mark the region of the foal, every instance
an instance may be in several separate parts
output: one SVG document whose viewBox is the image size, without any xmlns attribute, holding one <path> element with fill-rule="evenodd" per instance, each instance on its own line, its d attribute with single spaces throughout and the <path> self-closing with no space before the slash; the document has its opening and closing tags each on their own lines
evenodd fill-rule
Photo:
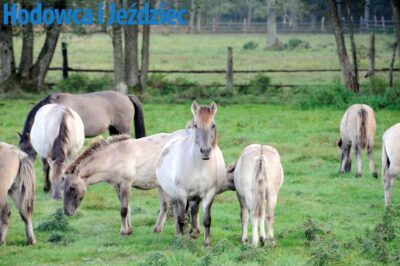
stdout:
<svg viewBox="0 0 400 266">
<path fill-rule="evenodd" d="M 106 182 L 114 186 L 120 201 L 121 229 L 120 234 L 129 236 L 132 232 L 130 216 L 130 209 L 129 205 L 130 191 L 132 187 L 144 190 L 156 188 L 158 189 L 160 200 L 160 210 L 156 225 L 153 230 L 155 233 L 160 232 L 165 221 L 169 204 L 169 199 L 167 195 L 160 187 L 157 180 L 155 171 L 158 158 L 165 140 L 168 136 L 168 134 L 164 133 L 138 139 L 131 139 L 129 135 L 118 135 L 110 137 L 106 140 L 100 140 L 95 142 L 78 157 L 68 168 L 65 173 L 66 178 L 64 192 L 64 211 L 66 215 L 73 215 L 78 207 L 85 194 L 87 186 L 101 182 Z"/>
<path fill-rule="evenodd" d="M 7 195 L 11 196 L 16 205 L 21 217 L 25 224 L 26 235 L 28 244 L 35 244 L 36 242 L 33 231 L 32 222 L 32 215 L 34 202 L 35 184 L 35 174 L 33 162 L 28 156 L 28 155 L 11 145 L 4 143 L 0 143 L 0 226 L 0 244 L 5 244 L 8 226 L 9 217 L 11 213 L 7 201 Z"/>
<path fill-rule="evenodd" d="M 367 149 L 369 161 L 369 167 L 375 178 L 377 178 L 377 173 L 373 157 L 374 140 L 376 128 L 375 114 L 372 108 L 364 104 L 355 104 L 348 108 L 341 121 L 340 128 L 340 138 L 338 145 L 341 150 L 340 159 L 341 157 L 341 162 L 339 172 L 341 174 L 351 171 L 351 150 L 355 150 L 355 155 L 357 162 L 357 170 L 356 177 L 361 177 L 361 150 Z"/>
<path fill-rule="evenodd" d="M 267 220 L 268 230 L 267 239 L 275 244 L 273 231 L 274 217 L 274 211 L 277 201 L 278 193 L 283 182 L 284 176 L 278 152 L 273 148 L 269 146 L 257 144 L 253 144 L 246 147 L 242 153 L 233 171 L 235 188 L 241 209 L 242 233 L 241 240 L 243 244 L 247 240 L 248 220 L 250 211 L 252 218 L 252 244 L 257 247 L 259 239 L 263 245 L 266 239 L 265 230 L 266 208 L 267 210 Z M 258 226 L 260 226 L 260 239 L 258 235 Z"/>
<path fill-rule="evenodd" d="M 384 188 L 385 206 L 390 206 L 391 202 L 392 187 L 394 183 L 396 178 L 400 173 L 400 123 L 395 125 L 390 128 L 385 132 L 383 137 L 382 154 L 382 174 L 383 176 Z"/>
</svg>

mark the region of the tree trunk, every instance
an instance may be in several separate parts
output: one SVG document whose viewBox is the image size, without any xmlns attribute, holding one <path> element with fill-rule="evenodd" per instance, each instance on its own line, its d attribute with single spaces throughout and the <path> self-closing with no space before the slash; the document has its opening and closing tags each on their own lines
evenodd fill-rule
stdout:
<svg viewBox="0 0 400 266">
<path fill-rule="evenodd" d="M 125 37 L 124 42 L 125 40 L 125 67 L 126 81 L 128 86 L 133 87 L 137 86 L 139 82 L 140 77 L 139 73 L 138 56 L 138 38 L 139 30 L 138 25 L 126 25 L 124 33 Z M 128 0 L 128 7 L 132 6 L 132 4 L 136 3 L 136 9 L 139 5 L 140 0 Z"/>
<path fill-rule="evenodd" d="M 346 87 L 355 92 L 358 92 L 354 73 L 348 57 L 346 48 L 344 38 L 341 19 L 339 16 L 336 0 L 329 0 L 329 12 L 332 20 L 333 28 L 334 33 L 337 46 L 337 51 L 342 72 L 342 80 Z"/>
<path fill-rule="evenodd" d="M 400 55 L 400 1 L 398 0 L 391 0 L 392 11 L 393 17 L 393 21 L 397 39 L 398 54 Z M 400 59 L 400 56 L 399 57 Z"/>
<path fill-rule="evenodd" d="M 248 8 L 247 13 L 247 29 L 249 29 L 251 25 L 252 17 L 252 13 L 253 13 L 252 9 L 252 5 L 251 0 L 247 0 L 247 4 Z"/>
<path fill-rule="evenodd" d="M 191 0 L 190 3 L 189 20 L 189 31 L 187 32 L 192 33 L 193 33 L 194 26 L 195 12 L 195 5 L 194 0 Z"/>
<path fill-rule="evenodd" d="M 141 67 L 140 82 L 141 91 L 144 92 L 146 87 L 148 72 L 149 64 L 150 50 L 149 52 L 150 46 L 150 25 L 144 25 L 143 28 L 142 50 L 141 53 L 142 59 Z"/>
<path fill-rule="evenodd" d="M 355 83 L 354 84 L 354 90 L 355 92 L 359 92 L 359 86 L 358 69 L 357 54 L 355 42 L 354 38 L 353 23 L 353 19 L 351 13 L 350 7 L 349 0 L 343 0 L 345 1 L 345 5 L 348 18 L 349 29 L 349 33 L 350 37 L 351 47 L 353 62 L 353 67 Z"/>
<path fill-rule="evenodd" d="M 365 0 L 364 13 L 364 21 L 367 31 L 369 27 L 369 23 L 370 9 L 370 0 Z M 362 25 L 359 26 L 362 27 Z"/>
<path fill-rule="evenodd" d="M 312 14 L 311 16 L 310 31 L 311 32 L 315 32 L 316 28 L 316 25 L 317 19 L 316 15 Z"/>
<path fill-rule="evenodd" d="M 120 24 L 114 23 L 112 26 L 112 38 L 113 52 L 114 74 L 114 89 L 122 93 L 126 94 L 128 90 L 125 77 L 124 56 L 123 50 L 122 33 L 122 28 Z M 116 10 L 121 8 L 121 2 L 118 0 L 115 3 Z"/>
<path fill-rule="evenodd" d="M 34 38 L 33 27 L 31 23 L 28 23 L 28 24 L 22 27 L 23 38 L 22 39 L 22 48 L 18 74 L 22 79 L 27 79 L 29 78 L 31 69 L 33 65 L 33 56 L 34 42 Z M 28 10 L 32 10 L 33 6 L 30 1 L 25 1 L 21 3 L 21 7 Z"/>
<path fill-rule="evenodd" d="M 369 57 L 368 72 L 365 77 L 372 77 L 375 73 L 375 33 L 371 33 L 370 36 L 370 44 L 368 56 Z"/>
<path fill-rule="evenodd" d="M 24 83 L 29 86 L 35 86 L 38 91 L 42 91 L 46 89 L 44 83 L 45 78 L 56 48 L 61 30 L 59 26 L 54 24 L 47 27 L 46 31 L 46 35 L 45 42 L 37 59 L 35 63 L 32 68 L 30 75 L 30 80 L 24 80 Z"/>
<path fill-rule="evenodd" d="M 0 8 L 0 64 L 1 68 L 0 69 L 0 86 L 4 82 L 10 79 L 15 73 L 15 63 L 13 47 L 13 32 L 10 21 L 8 25 L 3 24 L 3 8 Z M 8 1 L 9 5 L 12 1 Z"/>
<path fill-rule="evenodd" d="M 268 49 L 275 48 L 279 48 L 279 43 L 280 43 L 277 36 L 277 26 L 276 21 L 275 4 L 275 0 L 267 0 L 267 43 L 266 48 Z"/>
</svg>

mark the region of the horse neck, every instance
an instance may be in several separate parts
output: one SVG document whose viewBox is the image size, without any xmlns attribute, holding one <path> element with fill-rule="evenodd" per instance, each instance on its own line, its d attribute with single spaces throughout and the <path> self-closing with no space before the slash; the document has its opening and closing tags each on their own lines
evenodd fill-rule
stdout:
<svg viewBox="0 0 400 266">
<path fill-rule="evenodd" d="M 87 158 L 82 162 L 81 163 L 78 170 L 80 172 L 84 179 L 86 184 L 89 185 L 95 184 L 101 182 L 109 182 L 106 175 L 101 174 L 101 172 L 97 172 L 98 168 L 99 169 L 97 160 L 96 159 L 96 154 L 93 155 Z"/>
</svg>

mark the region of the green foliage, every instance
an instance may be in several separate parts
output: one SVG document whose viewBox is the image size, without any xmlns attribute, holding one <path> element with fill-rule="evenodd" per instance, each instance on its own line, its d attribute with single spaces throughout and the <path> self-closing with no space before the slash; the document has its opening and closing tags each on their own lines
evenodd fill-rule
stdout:
<svg viewBox="0 0 400 266">
<path fill-rule="evenodd" d="M 268 258 L 268 254 L 266 250 L 267 249 L 261 249 L 255 248 L 252 244 L 248 243 L 245 243 L 240 246 L 240 249 L 236 258 L 237 262 L 239 263 L 243 263 L 254 262 L 261 263 L 265 265 L 268 264 L 269 259 Z"/>
<path fill-rule="evenodd" d="M 247 51 L 252 50 L 256 50 L 258 46 L 258 43 L 257 43 L 253 41 L 250 41 L 246 42 L 243 46 L 243 50 Z"/>
<path fill-rule="evenodd" d="M 381 262 L 386 263 L 393 259 L 396 260 L 396 253 L 391 259 L 390 253 L 390 249 L 388 243 L 392 241 L 396 238 L 394 224 L 393 226 L 395 214 L 391 208 L 387 208 L 384 214 L 381 222 L 376 225 L 373 231 L 367 228 L 365 232 L 365 236 L 358 239 L 361 245 L 362 251 L 365 255 L 372 257 Z"/>
<path fill-rule="evenodd" d="M 76 74 L 71 74 L 68 79 L 62 80 L 52 89 L 57 91 L 73 93 L 77 93 L 92 92 L 112 89 L 113 80 L 107 74 L 100 78 L 90 78 L 86 75 Z"/>
<path fill-rule="evenodd" d="M 304 225 L 305 228 L 304 233 L 305 236 L 308 241 L 312 241 L 316 240 L 317 236 L 325 232 L 322 229 L 316 225 L 314 221 L 310 218 L 309 217 L 307 221 Z"/>
<path fill-rule="evenodd" d="M 66 245 L 73 242 L 73 239 L 72 239 L 65 234 L 66 233 L 55 231 L 57 232 L 53 232 L 47 240 L 47 242 L 55 244 L 64 245 Z"/>
<path fill-rule="evenodd" d="M 68 221 L 61 208 L 55 211 L 48 219 L 48 220 L 43 222 L 37 226 L 36 230 L 43 232 L 50 231 L 55 231 L 64 232 L 68 230 L 69 229 L 68 222 Z"/>
<path fill-rule="evenodd" d="M 311 254 L 311 264 L 319 266 L 332 264 L 339 262 L 342 258 L 343 250 L 342 252 L 341 247 L 337 239 L 331 234 L 326 237 L 319 237 L 313 242 Z"/>
<path fill-rule="evenodd" d="M 239 87 L 238 89 L 238 93 L 240 94 L 249 95 L 258 95 L 266 93 L 270 85 L 270 81 L 271 81 L 270 77 L 267 76 L 261 73 L 259 73 L 253 77 L 250 81 L 248 86 Z"/>
<path fill-rule="evenodd" d="M 168 263 L 167 259 L 165 255 L 159 252 L 149 252 L 146 256 L 144 260 L 138 265 L 143 266 L 161 266 L 168 265 Z"/>
<path fill-rule="evenodd" d="M 291 38 L 286 44 L 285 42 L 284 48 L 287 49 L 291 50 L 299 48 L 303 48 L 307 49 L 310 48 L 310 44 L 307 42 L 297 38 Z"/>
</svg>

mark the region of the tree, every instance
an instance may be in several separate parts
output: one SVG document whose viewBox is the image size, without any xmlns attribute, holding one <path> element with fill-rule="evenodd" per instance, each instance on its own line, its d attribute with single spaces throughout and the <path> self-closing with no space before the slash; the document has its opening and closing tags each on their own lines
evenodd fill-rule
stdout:
<svg viewBox="0 0 400 266">
<path fill-rule="evenodd" d="M 267 10 L 267 43 L 266 48 L 269 49 L 275 49 L 280 47 L 281 46 L 281 42 L 279 40 L 277 36 L 276 13 L 276 4 L 275 0 L 266 0 Z"/>
<path fill-rule="evenodd" d="M 23 39 L 21 58 L 18 71 L 18 73 L 15 64 L 13 42 L 13 30 L 11 24 L 6 25 L 2 23 L 1 25 L 0 38 L 0 55 L 2 66 L 0 73 L 0 78 L 1 86 L 5 86 L 8 90 L 8 84 L 16 84 L 23 89 L 39 91 L 42 91 L 46 89 L 44 82 L 49 67 L 57 45 L 61 29 L 60 25 L 52 24 L 46 26 L 46 35 L 44 43 L 36 60 L 33 64 L 33 48 L 34 38 L 32 26 L 25 26 L 23 29 Z M 53 0 L 46 2 L 45 7 L 62 10 L 67 7 L 67 0 Z M 31 10 L 36 2 L 37 1 L 32 0 L 27 0 L 22 2 L 23 6 Z M 0 12 L 0 19 L 3 21 L 4 11 L 1 7 Z M 14 1 L 8 1 L 9 5 Z"/>
<path fill-rule="evenodd" d="M 114 74 L 114 86 L 115 90 L 120 92 L 126 94 L 128 90 L 126 79 L 125 71 L 124 58 L 123 46 L 122 37 L 122 28 L 120 24 L 114 23 L 112 26 L 112 38 L 113 52 Z M 117 10 L 122 7 L 121 1 L 119 0 L 114 2 Z"/>
<path fill-rule="evenodd" d="M 337 51 L 342 72 L 342 80 L 346 87 L 353 91 L 357 93 L 359 91 L 359 87 L 354 70 L 349 60 L 347 52 L 344 38 L 342 22 L 340 16 L 339 18 L 339 13 L 336 0 L 328 0 L 329 9 L 333 26 L 333 29 L 337 46 Z"/>
<path fill-rule="evenodd" d="M 400 57 L 400 0 L 391 0 L 391 4 L 393 17 L 394 26 L 397 38 L 397 44 L 399 59 Z"/>
</svg>

